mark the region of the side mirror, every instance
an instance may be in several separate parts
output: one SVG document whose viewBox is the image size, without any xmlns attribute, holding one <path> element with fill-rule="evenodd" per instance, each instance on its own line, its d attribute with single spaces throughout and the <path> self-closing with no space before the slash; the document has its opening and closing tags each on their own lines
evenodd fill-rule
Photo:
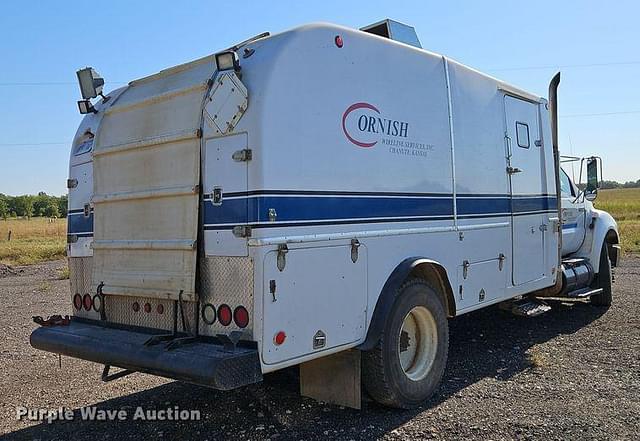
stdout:
<svg viewBox="0 0 640 441">
<path fill-rule="evenodd" d="M 596 200 L 598 188 L 600 187 L 600 183 L 598 173 L 598 163 L 597 158 L 593 157 L 587 159 L 587 183 L 585 191 L 585 198 L 590 201 Z"/>
</svg>

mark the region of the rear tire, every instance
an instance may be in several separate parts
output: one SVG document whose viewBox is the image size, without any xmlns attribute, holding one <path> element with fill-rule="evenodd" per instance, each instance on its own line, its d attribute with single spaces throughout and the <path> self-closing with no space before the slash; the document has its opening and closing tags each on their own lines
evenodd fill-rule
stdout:
<svg viewBox="0 0 640 441">
<path fill-rule="evenodd" d="M 599 266 L 599 270 L 594 283 L 594 287 L 603 289 L 602 293 L 597 295 L 591 296 L 591 303 L 596 306 L 609 307 L 612 302 L 612 277 L 611 262 L 609 258 L 607 243 L 604 242 L 601 250 Z"/>
<path fill-rule="evenodd" d="M 418 406 L 435 392 L 442 378 L 446 364 L 448 352 L 448 327 L 446 314 L 438 293 L 421 279 L 414 278 L 406 281 L 400 288 L 397 294 L 397 299 L 387 317 L 380 340 L 373 349 L 362 353 L 362 377 L 365 388 L 374 400 L 384 405 L 400 408 L 412 408 Z"/>
</svg>

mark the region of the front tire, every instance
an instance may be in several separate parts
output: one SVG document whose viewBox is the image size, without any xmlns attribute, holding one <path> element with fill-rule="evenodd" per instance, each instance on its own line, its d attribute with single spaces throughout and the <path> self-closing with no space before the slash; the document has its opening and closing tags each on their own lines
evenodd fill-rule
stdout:
<svg viewBox="0 0 640 441">
<path fill-rule="evenodd" d="M 448 327 L 446 314 L 438 293 L 429 285 L 421 279 L 409 279 L 402 285 L 397 294 L 397 299 L 388 316 L 379 342 L 372 350 L 364 352 L 362 357 L 363 383 L 368 393 L 378 402 L 384 405 L 400 408 L 412 408 L 418 406 L 435 392 L 442 378 L 446 364 L 448 352 Z"/>
<path fill-rule="evenodd" d="M 599 265 L 599 270 L 594 283 L 594 288 L 602 288 L 602 293 L 595 295 L 591 297 L 591 303 L 596 306 L 609 307 L 612 302 L 612 275 L 611 262 L 609 258 L 607 243 L 605 242 L 602 246 Z"/>
</svg>

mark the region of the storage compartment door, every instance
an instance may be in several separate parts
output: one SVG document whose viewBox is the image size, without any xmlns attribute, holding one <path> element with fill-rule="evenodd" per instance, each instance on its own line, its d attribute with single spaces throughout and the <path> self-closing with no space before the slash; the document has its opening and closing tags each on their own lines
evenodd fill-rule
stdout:
<svg viewBox="0 0 640 441">
<path fill-rule="evenodd" d="M 366 248 L 360 245 L 356 262 L 352 261 L 350 245 L 318 248 L 291 249 L 284 255 L 285 263 L 283 271 L 277 268 L 278 251 L 269 252 L 264 259 L 263 304 L 263 339 L 262 356 L 264 364 L 274 364 L 316 353 L 319 357 L 323 351 L 356 342 L 364 336 L 366 315 Z M 274 342 L 276 334 L 282 331 L 287 337 L 279 346 Z"/>
<path fill-rule="evenodd" d="M 248 197 L 247 193 L 248 177 L 248 161 L 234 159 L 234 153 L 241 155 L 243 150 L 247 149 L 247 133 L 242 133 L 235 135 L 208 139 L 205 144 L 204 159 L 204 202 L 204 220 L 205 254 L 209 256 L 248 256 L 247 238 L 243 233 L 242 228 L 247 227 L 248 213 Z"/>
</svg>

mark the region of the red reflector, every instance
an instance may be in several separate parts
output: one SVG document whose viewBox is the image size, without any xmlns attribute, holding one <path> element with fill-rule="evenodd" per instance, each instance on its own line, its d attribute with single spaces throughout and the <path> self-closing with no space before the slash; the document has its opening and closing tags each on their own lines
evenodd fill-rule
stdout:
<svg viewBox="0 0 640 441">
<path fill-rule="evenodd" d="M 335 36 L 335 43 L 338 48 L 342 48 L 343 46 L 343 40 L 341 36 L 340 35 L 336 35 L 338 36 Z"/>
<path fill-rule="evenodd" d="M 145 303 L 144 307 L 144 311 L 147 313 L 150 313 L 152 309 L 152 307 L 150 303 Z"/>
<path fill-rule="evenodd" d="M 90 295 L 89 294 L 85 294 L 83 297 L 83 304 L 84 308 L 86 311 L 90 311 L 92 307 L 92 299 Z"/>
<path fill-rule="evenodd" d="M 132 305 L 132 309 L 134 312 L 138 312 L 140 310 L 140 306 L 138 302 L 134 302 Z"/>
<path fill-rule="evenodd" d="M 284 331 L 279 331 L 274 337 L 274 343 L 277 345 L 279 345 L 283 344 L 286 338 L 286 333 L 285 335 Z"/>
<path fill-rule="evenodd" d="M 81 309 L 83 305 L 83 301 L 82 296 L 78 293 L 76 293 L 73 298 L 73 303 L 76 310 L 80 310 Z"/>
<path fill-rule="evenodd" d="M 233 315 L 236 325 L 241 328 L 245 328 L 248 325 L 249 321 L 249 315 L 247 309 L 242 306 L 238 306 L 234 311 Z"/>
<path fill-rule="evenodd" d="M 164 306 L 162 304 L 158 304 L 156 310 L 158 314 L 163 314 L 164 312 Z"/>
<path fill-rule="evenodd" d="M 223 304 L 219 306 L 217 313 L 218 317 L 218 320 L 223 326 L 227 326 L 231 323 L 232 319 L 232 313 L 231 309 L 228 305 L 224 304 Z"/>
</svg>

